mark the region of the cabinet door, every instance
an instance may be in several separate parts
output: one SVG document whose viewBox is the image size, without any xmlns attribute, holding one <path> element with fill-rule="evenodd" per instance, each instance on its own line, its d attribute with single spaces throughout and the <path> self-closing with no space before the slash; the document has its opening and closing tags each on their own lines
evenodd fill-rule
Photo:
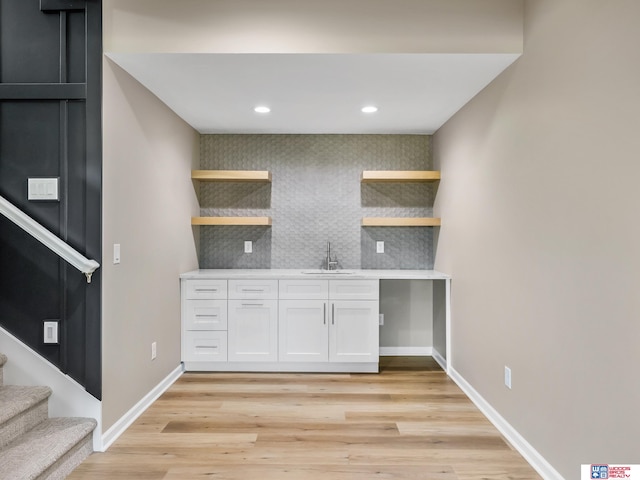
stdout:
<svg viewBox="0 0 640 480">
<path fill-rule="evenodd" d="M 230 362 L 238 361 L 261 362 L 274 362 L 278 360 L 277 349 L 278 344 L 277 305 L 277 300 L 228 300 L 228 358 Z"/>
<path fill-rule="evenodd" d="M 359 301 L 340 300 L 330 302 L 330 328 L 329 357 L 331 362 L 358 363 L 379 362 L 379 334 L 378 317 L 379 307 L 377 301 Z"/>
<path fill-rule="evenodd" d="M 279 305 L 279 361 L 284 362 L 328 362 L 328 314 L 327 310 L 328 302 L 323 300 L 280 300 Z"/>
</svg>

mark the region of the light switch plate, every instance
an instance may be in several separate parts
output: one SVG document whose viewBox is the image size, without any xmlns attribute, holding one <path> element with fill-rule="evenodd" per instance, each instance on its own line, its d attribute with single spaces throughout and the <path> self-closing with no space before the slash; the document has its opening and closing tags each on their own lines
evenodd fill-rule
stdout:
<svg viewBox="0 0 640 480">
<path fill-rule="evenodd" d="M 252 241 L 245 241 L 244 244 L 244 252 L 247 253 L 252 253 Z"/>
<path fill-rule="evenodd" d="M 384 253 L 384 241 L 377 241 L 376 244 L 376 253 Z"/>
<path fill-rule="evenodd" d="M 121 245 L 119 244 L 114 244 L 113 247 L 113 264 L 120 264 L 121 260 Z"/>
<path fill-rule="evenodd" d="M 28 178 L 28 200 L 33 201 L 59 201 L 59 178 Z"/>
</svg>

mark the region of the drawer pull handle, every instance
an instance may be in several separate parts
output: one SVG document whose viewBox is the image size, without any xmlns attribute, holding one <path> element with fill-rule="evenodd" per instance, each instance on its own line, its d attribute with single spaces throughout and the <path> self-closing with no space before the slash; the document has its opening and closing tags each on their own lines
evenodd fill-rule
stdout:
<svg viewBox="0 0 640 480">
<path fill-rule="evenodd" d="M 204 350 L 202 351 L 218 349 L 218 346 L 216 345 L 213 345 L 209 346 L 196 346 L 196 349 L 199 350 Z"/>
<path fill-rule="evenodd" d="M 242 288 L 241 291 L 244 292 L 259 292 L 261 293 L 265 291 L 265 289 L 252 289 Z"/>
<path fill-rule="evenodd" d="M 195 291 L 198 292 L 216 292 L 219 290 L 216 288 L 196 288 Z"/>
<path fill-rule="evenodd" d="M 198 318 L 216 318 L 219 316 L 216 314 L 196 314 L 195 317 Z"/>
<path fill-rule="evenodd" d="M 326 311 L 326 303 L 323 303 L 323 323 L 325 326 L 327 322 Z"/>
<path fill-rule="evenodd" d="M 335 325 L 335 304 L 332 303 L 332 325 Z"/>
<path fill-rule="evenodd" d="M 261 307 L 265 305 L 262 303 L 243 303 L 240 305 L 245 306 L 250 306 Z"/>
</svg>

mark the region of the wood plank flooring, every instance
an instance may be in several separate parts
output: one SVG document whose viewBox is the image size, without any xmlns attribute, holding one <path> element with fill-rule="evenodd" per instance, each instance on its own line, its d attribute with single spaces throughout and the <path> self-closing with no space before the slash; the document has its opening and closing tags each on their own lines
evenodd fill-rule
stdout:
<svg viewBox="0 0 640 480">
<path fill-rule="evenodd" d="M 141 480 L 406 480 L 532 480 L 541 478 L 509 444 L 430 357 L 382 357 L 380 374 L 285 374 L 189 373 L 184 375 L 139 418 L 105 453 L 94 453 L 68 479 L 108 480 L 130 479 Z"/>
</svg>

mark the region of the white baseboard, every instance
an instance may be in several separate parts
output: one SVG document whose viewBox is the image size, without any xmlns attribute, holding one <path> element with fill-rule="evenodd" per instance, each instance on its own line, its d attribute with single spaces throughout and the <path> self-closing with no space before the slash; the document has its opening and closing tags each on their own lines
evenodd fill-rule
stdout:
<svg viewBox="0 0 640 480">
<path fill-rule="evenodd" d="M 540 453 L 520 435 L 518 431 L 505 420 L 453 367 L 449 369 L 449 375 L 487 418 L 538 473 L 546 480 L 564 480 L 564 477 L 552 467 Z"/>
<path fill-rule="evenodd" d="M 306 362 L 212 362 L 200 361 L 198 362 L 184 362 L 184 367 L 185 371 L 242 372 L 274 372 L 279 373 L 288 372 L 311 373 L 379 373 L 379 366 L 378 362 L 343 363 Z"/>
<path fill-rule="evenodd" d="M 94 450 L 98 451 L 101 445 L 101 430 L 102 402 L 87 392 L 83 386 L 64 373 L 6 330 L 0 327 L 0 351 L 8 357 L 8 361 L 4 366 L 4 383 L 8 385 L 37 386 L 48 386 L 53 390 L 48 402 L 48 413 L 50 417 L 77 417 L 94 418 L 98 423 L 93 434 L 93 444 Z"/>
<path fill-rule="evenodd" d="M 379 352 L 379 356 L 431 356 L 433 348 L 431 347 L 380 347 Z"/>
<path fill-rule="evenodd" d="M 447 361 L 434 347 L 431 355 L 434 359 L 442 368 L 446 373 L 447 371 Z"/>
<path fill-rule="evenodd" d="M 116 439 L 158 398 L 182 375 L 183 371 L 182 364 L 173 371 L 146 395 L 102 435 L 102 444 L 99 451 L 103 452 L 107 450 Z"/>
</svg>

